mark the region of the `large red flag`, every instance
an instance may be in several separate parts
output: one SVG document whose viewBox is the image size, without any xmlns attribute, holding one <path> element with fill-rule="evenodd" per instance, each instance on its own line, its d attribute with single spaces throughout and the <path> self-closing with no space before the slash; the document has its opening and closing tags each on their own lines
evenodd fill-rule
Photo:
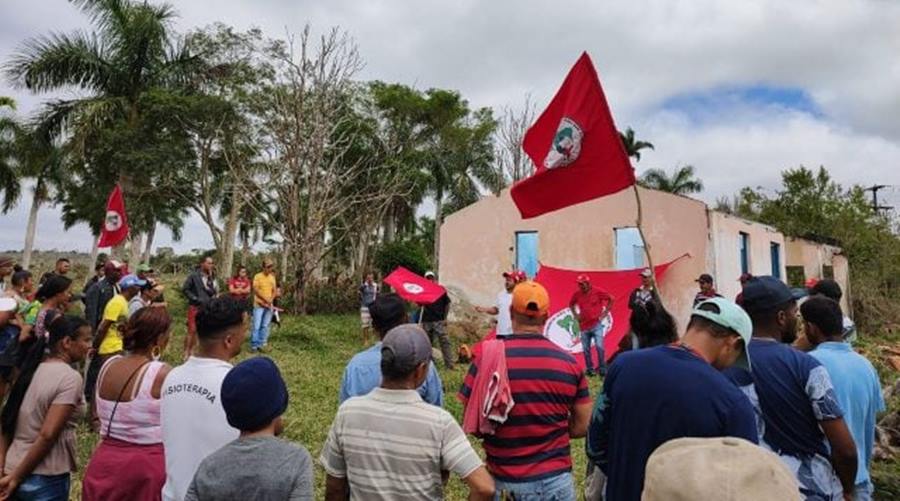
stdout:
<svg viewBox="0 0 900 501">
<path fill-rule="evenodd" d="M 615 299 L 611 315 L 603 320 L 605 357 L 609 360 L 618 349 L 619 342 L 630 330 L 630 311 L 628 303 L 631 292 L 641 284 L 640 269 L 611 271 L 592 271 L 563 269 L 542 265 L 534 279 L 546 288 L 550 297 L 549 317 L 544 328 L 544 335 L 562 348 L 574 354 L 581 354 L 583 350 L 580 338 L 579 326 L 568 306 L 569 302 L 577 288 L 576 279 L 578 275 L 587 275 L 594 286 L 604 289 Z M 663 264 L 654 267 L 657 279 L 661 279 L 669 268 L 685 255 Z M 480 352 L 480 342 L 472 349 L 477 357 Z M 491 339 L 497 336 L 493 330 L 484 339 Z M 584 364 L 584 358 L 578 355 L 579 364 Z"/>
<path fill-rule="evenodd" d="M 552 101 L 524 136 L 523 147 L 536 166 L 536 173 L 512 186 L 511 195 L 523 218 L 531 218 L 572 205 L 615 193 L 636 183 L 634 173 L 615 126 L 597 74 L 589 56 L 585 51 L 572 68 Z"/>
<path fill-rule="evenodd" d="M 129 230 L 127 220 L 123 195 L 119 185 L 116 184 L 108 199 L 106 212 L 104 223 L 98 243 L 98 247 L 112 247 L 119 244 L 127 237 Z"/>
<path fill-rule="evenodd" d="M 423 277 L 412 272 L 401 265 L 384 278 L 384 282 L 390 285 L 398 295 L 407 300 L 420 305 L 427 305 L 432 303 L 439 299 L 446 291 L 443 287 Z"/>
</svg>

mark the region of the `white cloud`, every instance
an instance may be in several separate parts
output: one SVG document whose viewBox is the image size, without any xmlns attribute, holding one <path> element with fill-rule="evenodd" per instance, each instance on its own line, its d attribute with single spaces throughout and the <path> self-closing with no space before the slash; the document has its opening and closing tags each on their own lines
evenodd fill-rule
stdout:
<svg viewBox="0 0 900 501">
<path fill-rule="evenodd" d="M 540 105 L 547 102 L 582 49 L 591 52 L 620 127 L 633 125 L 641 136 L 655 142 L 658 151 L 647 155 L 641 166 L 672 168 L 677 163 L 694 163 L 707 184 L 709 198 L 744 185 L 774 185 L 782 168 L 803 164 L 814 167 L 824 163 L 842 183 L 899 183 L 900 123 L 895 116 L 900 107 L 900 3 L 883 0 L 847 0 L 833 3 L 820 0 L 726 2 L 721 0 L 602 2 L 584 0 L 551 3 L 532 0 L 482 2 L 422 0 L 414 2 L 330 0 L 180 0 L 172 2 L 182 15 L 180 30 L 221 21 L 242 28 L 259 26 L 272 36 L 299 31 L 307 20 L 319 31 L 338 24 L 355 36 L 367 65 L 359 77 L 460 90 L 475 106 L 519 105 L 528 91 Z M 784 109 L 729 110 L 731 114 L 711 123 L 696 124 L 658 108 L 670 96 L 729 86 L 744 86 L 756 84 L 802 89 L 812 97 L 825 117 L 816 118 Z M 5 0 L 0 27 L 0 59 L 5 58 L 21 39 L 48 31 L 86 25 L 83 16 L 64 0 Z M 210 244 L 203 227 L 192 220 L 182 249 Z M 21 234 L 25 209 L 19 208 L 13 218 L 2 217 L 1 234 Z M 0 94 L 13 94 L 29 108 L 37 101 L 0 83 Z M 0 236 L 0 247 L 19 241 Z M 59 234 L 50 221 L 48 232 Z"/>
</svg>

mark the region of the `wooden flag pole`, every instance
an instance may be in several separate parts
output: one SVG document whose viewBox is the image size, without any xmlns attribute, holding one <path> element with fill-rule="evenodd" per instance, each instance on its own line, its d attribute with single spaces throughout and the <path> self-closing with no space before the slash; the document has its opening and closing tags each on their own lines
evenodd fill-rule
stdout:
<svg viewBox="0 0 900 501">
<path fill-rule="evenodd" d="M 659 289 L 657 285 L 655 274 L 655 269 L 651 255 L 649 243 L 645 237 L 642 225 L 642 205 L 637 182 L 632 185 L 635 196 L 637 207 L 637 227 L 643 244 L 645 255 L 651 274 L 651 282 L 658 295 L 659 293 Z"/>
</svg>

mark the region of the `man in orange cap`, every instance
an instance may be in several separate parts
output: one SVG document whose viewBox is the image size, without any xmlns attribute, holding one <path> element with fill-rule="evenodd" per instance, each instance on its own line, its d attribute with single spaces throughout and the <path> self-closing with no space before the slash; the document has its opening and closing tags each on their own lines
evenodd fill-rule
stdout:
<svg viewBox="0 0 900 501">
<path fill-rule="evenodd" d="M 582 274 L 576 278 L 578 288 L 570 300 L 569 307 L 579 324 L 584 357 L 588 376 L 592 376 L 596 373 L 603 374 L 605 370 L 605 353 L 603 345 L 603 339 L 605 332 L 604 320 L 611 310 L 614 302 L 613 297 L 607 292 L 601 288 L 592 286 L 590 277 Z M 596 367 L 593 365 L 591 343 L 592 339 L 598 350 L 598 359 Z"/>
<path fill-rule="evenodd" d="M 503 344 L 510 390 L 514 404 L 505 422 L 498 425 L 493 435 L 484 435 L 483 442 L 488 470 L 495 478 L 497 492 L 516 499 L 575 499 L 575 486 L 571 471 L 570 438 L 585 437 L 592 406 L 586 379 L 575 357 L 543 335 L 544 327 L 549 315 L 549 295 L 544 287 L 534 281 L 525 281 L 516 285 L 512 292 L 511 315 L 514 335 L 499 337 Z M 465 404 L 478 402 L 469 402 L 480 358 L 475 358 L 457 397 Z"/>
</svg>

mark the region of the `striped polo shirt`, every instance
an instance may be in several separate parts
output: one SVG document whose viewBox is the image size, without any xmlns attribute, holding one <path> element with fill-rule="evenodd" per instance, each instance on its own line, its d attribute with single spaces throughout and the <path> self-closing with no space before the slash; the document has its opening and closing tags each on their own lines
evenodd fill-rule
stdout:
<svg viewBox="0 0 900 501">
<path fill-rule="evenodd" d="M 499 336 L 504 342 L 508 373 L 514 405 L 506 422 L 498 427 L 495 434 L 483 437 L 488 469 L 497 480 L 508 482 L 529 482 L 548 478 L 571 471 L 572 463 L 570 452 L 569 417 L 574 405 L 591 404 L 587 381 L 574 356 L 560 348 L 541 334 Z M 470 367 L 458 396 L 463 403 L 467 403 L 478 368 L 477 359 Z"/>
<path fill-rule="evenodd" d="M 376 388 L 367 395 L 348 399 L 340 406 L 320 455 L 320 461 L 329 476 L 348 479 L 352 500 L 393 499 L 443 499 L 442 470 L 450 471 L 464 478 L 483 464 L 454 418 L 446 410 L 424 402 L 416 390 L 392 390 Z"/>
</svg>

